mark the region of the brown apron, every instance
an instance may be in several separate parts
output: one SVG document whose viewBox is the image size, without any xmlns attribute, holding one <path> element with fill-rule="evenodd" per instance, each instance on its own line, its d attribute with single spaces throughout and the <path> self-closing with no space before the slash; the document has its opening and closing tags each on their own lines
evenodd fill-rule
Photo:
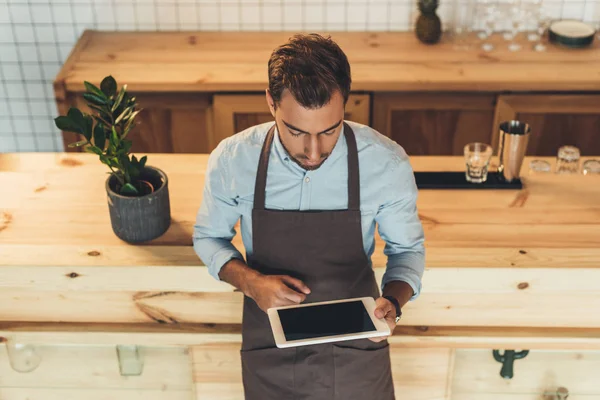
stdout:
<svg viewBox="0 0 600 400">
<path fill-rule="evenodd" d="M 302 280 L 311 290 L 304 303 L 365 296 L 379 297 L 379 289 L 363 245 L 361 223 L 358 155 L 355 136 L 351 128 L 344 122 L 344 133 L 348 146 L 348 210 L 324 210 L 294 211 L 265 209 L 265 193 L 268 163 L 274 135 L 274 125 L 268 132 L 261 152 L 256 179 L 252 216 L 253 254 L 248 257 L 248 265 L 264 274 L 285 274 Z M 276 347 L 268 318 L 252 299 L 244 296 L 241 358 L 245 399 L 250 400 L 326 400 L 388 400 L 395 399 L 391 371 L 388 340 L 377 343 L 364 339 L 280 349 Z"/>
</svg>

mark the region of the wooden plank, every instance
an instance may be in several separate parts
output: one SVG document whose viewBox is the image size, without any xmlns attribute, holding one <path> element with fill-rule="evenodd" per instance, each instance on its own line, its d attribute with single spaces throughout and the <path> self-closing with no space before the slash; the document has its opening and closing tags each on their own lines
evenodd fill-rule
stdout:
<svg viewBox="0 0 600 400">
<path fill-rule="evenodd" d="M 111 323 L 52 323 L 0 321 L 0 342 L 9 336 L 22 343 L 47 345 L 51 344 L 74 345 L 130 344 L 145 346 L 178 346 L 229 343 L 241 343 L 241 324 L 179 324 L 129 323 L 125 324 Z M 418 326 L 398 325 L 389 341 L 398 347 L 415 348 L 510 348 L 578 350 L 585 349 L 593 349 L 600 350 L 600 336 L 597 328 L 516 327 L 440 326 Z"/>
<path fill-rule="evenodd" d="M 83 399 L 88 400 L 190 400 L 194 397 L 192 391 L 168 391 L 120 390 L 112 390 L 97 388 L 92 390 L 84 389 L 66 389 L 10 388 L 0 388 L 0 395 L 3 400 L 79 400 Z"/>
<path fill-rule="evenodd" d="M 543 279 L 522 280 L 513 276 L 511 280 L 501 280 L 494 290 L 487 291 L 485 285 L 472 278 L 468 273 L 453 275 L 449 273 L 431 277 L 426 273 L 424 280 L 424 288 L 418 301 L 407 303 L 404 312 L 403 325 L 435 326 L 494 326 L 579 327 L 600 328 L 600 320 L 588 317 L 600 313 L 600 299 L 591 282 L 598 282 L 597 269 L 588 271 L 596 273 L 577 276 L 577 272 L 564 271 L 559 269 L 550 283 L 546 279 L 547 289 L 528 290 L 544 283 Z M 226 292 L 133 291 L 118 289 L 111 291 L 14 289 L 5 287 L 0 293 L 0 313 L 2 320 L 9 321 L 132 323 L 155 323 L 168 324 L 191 323 L 240 323 L 242 312 L 242 293 Z M 577 282 L 583 282 L 586 276 L 593 278 L 578 291 Z M 436 280 L 438 289 L 428 291 L 428 283 Z M 501 274 L 473 274 L 490 279 Z M 565 285 L 571 276 L 575 277 L 573 282 Z M 447 282 L 443 283 L 439 279 L 448 277 Z"/>
<path fill-rule="evenodd" d="M 191 395 L 192 388 L 190 376 L 192 372 L 187 348 L 141 347 L 140 351 L 144 364 L 143 372 L 140 376 L 132 377 L 121 375 L 115 346 L 65 346 L 56 345 L 35 347 L 42 361 L 36 369 L 28 373 L 21 373 L 12 369 L 9 362 L 6 346 L 0 347 L 0 394 L 3 399 L 22 398 L 23 393 L 30 390 L 39 395 L 53 390 L 57 390 L 72 397 L 76 394 L 93 393 L 98 390 L 105 395 L 111 394 L 115 398 L 126 398 L 125 393 L 129 392 L 136 396 L 146 394 L 157 399 L 162 399 L 159 394 L 172 394 L 181 398 L 183 394 Z M 3 388 L 10 388 L 15 391 L 5 393 Z"/>
<path fill-rule="evenodd" d="M 411 32 L 333 32 L 332 36 L 346 53 L 352 66 L 353 90 L 396 90 L 401 91 L 444 90 L 495 91 L 514 90 L 597 90 L 600 86 L 600 75 L 593 68 L 594 62 L 600 60 L 600 51 L 597 46 L 579 52 L 552 46 L 545 52 L 534 52 L 529 45 L 516 54 L 499 45 L 492 55 L 482 55 L 478 48 L 457 52 L 450 42 L 441 42 L 432 53 L 430 47 L 419 43 Z M 93 32 L 92 39 L 77 64 L 64 68 L 64 74 L 68 75 L 67 88 L 71 91 L 83 91 L 83 79 L 99 81 L 108 68 L 119 81 L 127 82 L 132 89 L 147 91 L 263 91 L 267 84 L 266 63 L 272 50 L 283 43 L 292 35 L 288 32 L 201 32 Z M 501 35 L 494 35 L 493 40 L 502 41 Z"/>
<path fill-rule="evenodd" d="M 392 372 L 395 389 L 399 395 L 418 400 L 449 400 L 448 376 L 451 368 L 453 350 L 447 349 L 414 349 L 398 348 L 391 343 L 391 353 Z M 241 364 L 238 344 L 220 344 L 214 345 L 193 346 L 191 350 L 197 399 L 213 399 L 226 400 L 243 399 L 243 387 L 241 383 Z"/>
<path fill-rule="evenodd" d="M 531 351 L 525 358 L 515 361 L 514 368 L 514 377 L 509 381 L 502 379 L 499 375 L 501 364 L 495 361 L 490 350 L 461 349 L 456 351 L 454 380 L 453 385 L 453 399 L 496 398 L 492 396 L 508 396 L 503 398 L 513 399 L 510 395 L 529 396 L 524 398 L 539 399 L 546 392 L 556 391 L 557 387 L 561 386 L 567 388 L 571 397 L 588 396 L 600 397 L 600 390 L 597 379 L 597 372 L 600 367 L 600 351 L 583 351 L 545 350 Z"/>
<path fill-rule="evenodd" d="M 482 92 L 511 90 L 516 91 L 556 91 L 563 90 L 596 91 L 600 89 L 600 80 L 597 73 L 591 70 L 589 63 L 539 64 L 520 62 L 463 65 L 459 63 L 450 63 L 442 65 L 434 61 L 430 63 L 407 63 L 385 64 L 373 62 L 357 63 L 352 65 L 353 90 L 360 91 L 474 91 Z M 111 66 L 113 75 L 118 82 L 127 83 L 132 90 L 139 91 L 225 92 L 256 91 L 264 90 L 268 84 L 266 58 L 263 62 L 239 64 L 220 62 L 197 63 L 151 62 L 144 63 L 144 68 L 140 70 L 140 63 L 122 62 Z M 67 83 L 67 90 L 74 92 L 84 91 L 83 80 L 88 78 L 95 82 L 100 81 L 104 76 L 105 67 L 96 63 L 80 62 Z M 568 78 L 559 75 L 561 68 L 569 68 Z"/>
</svg>

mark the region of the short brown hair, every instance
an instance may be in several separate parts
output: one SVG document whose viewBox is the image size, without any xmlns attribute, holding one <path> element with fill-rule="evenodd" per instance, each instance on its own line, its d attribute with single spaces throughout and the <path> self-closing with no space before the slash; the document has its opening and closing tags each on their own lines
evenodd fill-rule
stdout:
<svg viewBox="0 0 600 400">
<path fill-rule="evenodd" d="M 330 37 L 326 37 L 316 34 L 299 35 L 292 36 L 289 41 L 273 51 L 268 63 L 269 91 L 275 103 L 279 103 L 283 89 L 288 89 L 299 104 L 308 109 L 319 108 L 328 103 L 333 93 L 339 89 L 346 104 L 349 95 L 351 84 L 351 74 L 349 62 L 345 54 L 341 49 Z"/>
</svg>

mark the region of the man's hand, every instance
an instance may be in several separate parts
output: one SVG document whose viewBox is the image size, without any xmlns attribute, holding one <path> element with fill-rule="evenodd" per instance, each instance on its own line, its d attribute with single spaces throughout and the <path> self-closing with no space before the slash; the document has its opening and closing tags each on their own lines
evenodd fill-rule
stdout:
<svg viewBox="0 0 600 400">
<path fill-rule="evenodd" d="M 310 293 L 310 289 L 300 280 L 286 275 L 256 275 L 247 284 L 247 295 L 255 301 L 261 310 L 266 313 L 268 308 L 302 303 L 306 299 L 306 295 Z"/>
<path fill-rule="evenodd" d="M 390 335 L 392 335 L 394 330 L 396 326 L 395 320 L 396 314 L 396 309 L 392 302 L 380 296 L 376 301 L 375 318 L 385 318 L 387 323 L 390 328 Z M 388 336 L 369 338 L 372 342 L 379 342 L 385 340 Z"/>
<path fill-rule="evenodd" d="M 265 313 L 270 307 L 298 304 L 304 301 L 310 290 L 302 281 L 286 275 L 264 275 L 253 269 L 248 267 L 242 260 L 232 259 L 223 266 L 219 274 L 220 278 L 238 289 L 246 295 L 254 300 Z"/>
</svg>

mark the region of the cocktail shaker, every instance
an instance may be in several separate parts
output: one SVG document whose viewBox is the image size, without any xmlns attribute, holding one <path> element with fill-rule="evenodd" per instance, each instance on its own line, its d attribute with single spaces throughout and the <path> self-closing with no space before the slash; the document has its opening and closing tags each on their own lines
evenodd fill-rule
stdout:
<svg viewBox="0 0 600 400">
<path fill-rule="evenodd" d="M 510 182 L 519 178 L 522 165 L 525 156 L 530 134 L 530 126 L 522 121 L 510 120 L 501 123 L 499 127 L 499 139 L 498 154 L 499 160 L 498 173 L 503 180 Z"/>
</svg>

